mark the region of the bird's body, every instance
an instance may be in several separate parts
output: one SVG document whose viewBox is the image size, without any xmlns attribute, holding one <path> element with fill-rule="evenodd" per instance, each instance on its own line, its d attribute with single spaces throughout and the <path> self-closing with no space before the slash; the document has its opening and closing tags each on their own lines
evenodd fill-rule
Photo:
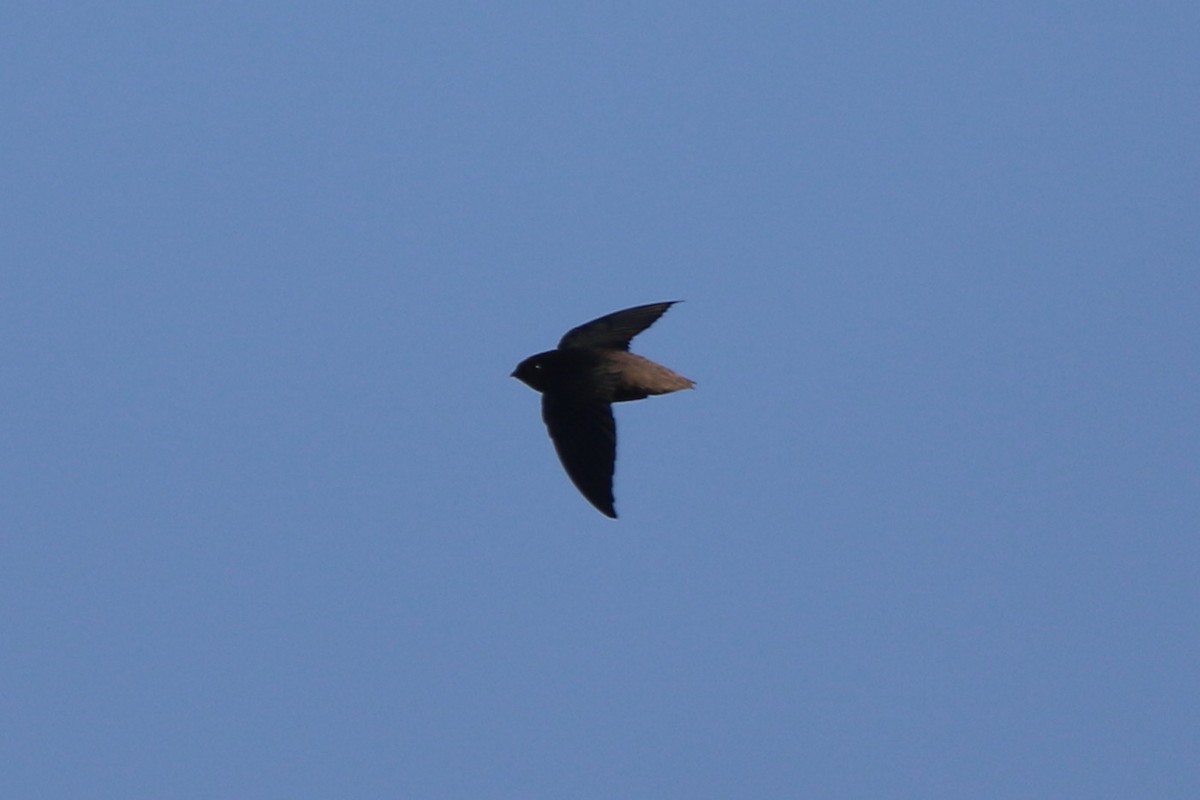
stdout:
<svg viewBox="0 0 1200 800">
<path fill-rule="evenodd" d="M 612 478 L 615 466 L 616 440 L 611 404 L 641 399 L 692 387 L 695 383 L 665 367 L 627 350 L 632 338 L 655 322 L 675 301 L 635 307 L 609 314 L 573 329 L 562 337 L 557 349 L 533 355 L 520 363 L 512 375 L 543 394 L 542 415 L 564 468 L 580 492 L 605 515 L 616 518 L 612 492 Z"/>
</svg>

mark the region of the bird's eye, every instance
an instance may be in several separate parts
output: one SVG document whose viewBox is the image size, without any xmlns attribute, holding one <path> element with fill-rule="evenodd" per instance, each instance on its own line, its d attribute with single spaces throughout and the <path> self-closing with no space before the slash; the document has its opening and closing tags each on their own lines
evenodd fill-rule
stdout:
<svg viewBox="0 0 1200 800">
<path fill-rule="evenodd" d="M 539 371 L 542 369 L 542 364 L 536 362 L 533 366 L 534 370 Z"/>
</svg>

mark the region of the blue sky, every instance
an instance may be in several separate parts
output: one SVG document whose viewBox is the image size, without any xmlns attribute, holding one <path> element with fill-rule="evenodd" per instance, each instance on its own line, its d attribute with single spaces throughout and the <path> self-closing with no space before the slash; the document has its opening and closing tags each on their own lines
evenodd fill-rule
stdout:
<svg viewBox="0 0 1200 800">
<path fill-rule="evenodd" d="M 13 3 L 0 12 L 4 85 L 0 423 L 0 795 L 16 798 L 729 798 L 1193 798 L 1200 789 L 1198 306 L 1200 299 L 1200 9 L 1193 3 L 406 3 Z M 578 323 L 629 305 L 683 299 L 634 348 L 696 380 L 698 389 L 618 407 L 617 522 L 592 510 L 563 476 L 538 415 L 538 397 L 508 373 Z"/>
</svg>

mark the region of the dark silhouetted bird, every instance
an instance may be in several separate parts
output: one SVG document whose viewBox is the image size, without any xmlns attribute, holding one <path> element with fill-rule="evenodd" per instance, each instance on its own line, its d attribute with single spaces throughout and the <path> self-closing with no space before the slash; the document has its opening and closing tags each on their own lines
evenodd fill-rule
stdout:
<svg viewBox="0 0 1200 800">
<path fill-rule="evenodd" d="M 542 415 L 563 467 L 576 487 L 597 509 L 609 517 L 616 518 L 612 488 L 616 451 L 616 433 L 611 404 L 694 387 L 694 382 L 659 364 L 627 351 L 632 339 L 655 322 L 675 301 L 638 306 L 609 314 L 572 329 L 563 336 L 556 349 L 533 355 L 520 363 L 512 375 L 542 394 Z"/>
</svg>

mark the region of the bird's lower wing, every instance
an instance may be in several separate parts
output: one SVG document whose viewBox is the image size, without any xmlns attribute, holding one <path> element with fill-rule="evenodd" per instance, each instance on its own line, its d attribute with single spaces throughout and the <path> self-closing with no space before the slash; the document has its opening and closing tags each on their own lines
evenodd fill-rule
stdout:
<svg viewBox="0 0 1200 800">
<path fill-rule="evenodd" d="M 614 418 L 610 404 L 556 393 L 545 393 L 542 399 L 542 416 L 561 462 L 571 480 L 584 497 L 603 513 L 612 518 L 616 517 L 612 487 L 616 453 L 616 435 Z"/>
</svg>

